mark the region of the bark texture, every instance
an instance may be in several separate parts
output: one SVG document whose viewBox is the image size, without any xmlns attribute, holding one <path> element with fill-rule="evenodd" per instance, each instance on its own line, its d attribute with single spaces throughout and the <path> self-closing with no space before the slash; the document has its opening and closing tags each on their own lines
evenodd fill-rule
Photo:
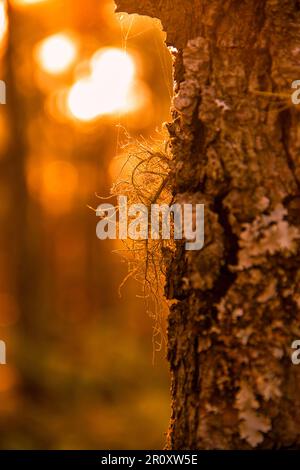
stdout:
<svg viewBox="0 0 300 470">
<path fill-rule="evenodd" d="M 180 242 L 169 268 L 169 276 L 166 288 L 167 298 L 178 301 L 172 306 L 169 318 L 168 355 L 172 376 L 172 415 L 167 446 L 171 449 L 215 449 L 300 448 L 300 367 L 292 365 L 290 344 L 300 337 L 300 106 L 293 106 L 290 98 L 292 81 L 300 78 L 300 1 L 291 0 L 117 0 L 118 11 L 133 12 L 160 18 L 167 35 L 167 43 L 178 49 L 175 67 L 176 92 L 173 105 L 173 122 L 169 124 L 174 158 L 173 179 L 174 200 L 182 202 L 205 203 L 205 246 L 200 252 L 186 252 Z M 273 96 L 257 94 L 257 90 L 288 95 L 286 100 L 278 102 Z"/>
</svg>

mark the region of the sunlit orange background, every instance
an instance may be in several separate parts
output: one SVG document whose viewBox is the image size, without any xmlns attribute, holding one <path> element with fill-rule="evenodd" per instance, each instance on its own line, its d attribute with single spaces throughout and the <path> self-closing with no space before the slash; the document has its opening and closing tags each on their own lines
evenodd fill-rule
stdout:
<svg viewBox="0 0 300 470">
<path fill-rule="evenodd" d="M 0 79 L 6 82 L 6 105 L 0 105 L 0 337 L 7 345 L 7 365 L 0 365 L 0 449 L 135 449 L 162 448 L 169 419 L 169 379 L 163 351 L 152 360 L 152 321 L 145 312 L 142 299 L 136 297 L 138 287 L 129 282 L 121 300 L 118 296 L 118 287 L 126 275 L 126 266 L 113 252 L 118 242 L 96 239 L 97 218 L 92 208 L 100 204 L 97 195 L 107 196 L 122 162 L 122 144 L 124 133 L 149 139 L 168 117 L 172 92 L 171 60 L 159 22 L 149 18 L 115 13 L 113 0 L 0 0 Z"/>
</svg>

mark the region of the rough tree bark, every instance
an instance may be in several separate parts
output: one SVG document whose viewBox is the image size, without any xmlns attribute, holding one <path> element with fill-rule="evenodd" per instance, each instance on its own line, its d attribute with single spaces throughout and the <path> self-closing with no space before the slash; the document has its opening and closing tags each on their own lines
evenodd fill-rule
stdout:
<svg viewBox="0 0 300 470">
<path fill-rule="evenodd" d="M 174 259 L 170 261 L 166 291 L 168 298 L 177 300 L 170 312 L 168 334 L 168 355 L 172 376 L 172 415 L 167 447 L 171 449 L 213 449 L 300 448 L 300 368 L 293 365 L 290 358 L 292 341 L 300 337 L 300 246 L 300 148 L 299 107 L 293 106 L 290 98 L 292 81 L 300 78 L 300 1 L 294 0 L 116 0 L 118 10 L 160 18 L 167 35 L 167 43 L 178 49 L 175 67 L 176 93 L 173 105 L 173 121 L 169 126 L 174 157 L 173 184 L 174 201 L 206 203 L 205 225 L 205 248 L 198 252 L 186 252 L 180 243 Z M 286 102 L 276 102 L 274 95 L 258 94 L 257 91 L 287 94 Z"/>
</svg>

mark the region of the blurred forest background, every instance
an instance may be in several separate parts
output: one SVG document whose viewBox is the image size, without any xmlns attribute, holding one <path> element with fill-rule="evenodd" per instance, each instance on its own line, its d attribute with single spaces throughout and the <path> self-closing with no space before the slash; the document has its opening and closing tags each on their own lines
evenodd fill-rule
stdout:
<svg viewBox="0 0 300 470">
<path fill-rule="evenodd" d="M 122 299 L 118 299 L 118 287 L 127 273 L 126 265 L 112 251 L 117 248 L 117 242 L 96 239 L 97 216 L 86 206 L 97 207 L 99 203 L 95 193 L 106 196 L 122 162 L 123 127 L 133 136 L 143 136 L 147 139 L 168 119 L 172 89 L 171 60 L 159 22 L 143 17 L 114 14 L 114 0 L 0 0 L 0 79 L 5 80 L 7 88 L 6 105 L 0 105 L 0 338 L 7 343 L 7 365 L 0 367 L 0 449 L 133 449 L 162 448 L 169 417 L 169 378 L 163 350 L 152 365 L 152 321 L 145 312 L 143 301 L 136 297 L 138 287 L 129 282 Z"/>
</svg>

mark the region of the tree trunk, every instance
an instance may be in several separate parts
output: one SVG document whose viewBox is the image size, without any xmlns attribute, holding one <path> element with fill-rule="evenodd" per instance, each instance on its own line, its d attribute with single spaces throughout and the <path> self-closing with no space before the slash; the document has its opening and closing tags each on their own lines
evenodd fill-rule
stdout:
<svg viewBox="0 0 300 470">
<path fill-rule="evenodd" d="M 178 243 L 174 259 L 170 262 L 166 293 L 168 298 L 176 300 L 169 315 L 168 340 L 168 355 L 172 376 L 172 415 L 167 447 L 171 449 L 215 449 L 300 448 L 300 368 L 292 364 L 290 347 L 293 340 L 300 338 L 300 248 L 300 154 L 299 109 L 291 101 L 291 83 L 300 77 L 300 1 L 293 0 L 117 0 L 118 10 L 160 18 L 167 35 L 167 43 L 178 49 L 175 65 L 176 94 L 173 105 L 173 122 L 169 124 L 174 160 L 172 186 L 175 201 L 205 203 L 205 246 L 201 251 L 185 252 L 183 243 Z"/>
</svg>

